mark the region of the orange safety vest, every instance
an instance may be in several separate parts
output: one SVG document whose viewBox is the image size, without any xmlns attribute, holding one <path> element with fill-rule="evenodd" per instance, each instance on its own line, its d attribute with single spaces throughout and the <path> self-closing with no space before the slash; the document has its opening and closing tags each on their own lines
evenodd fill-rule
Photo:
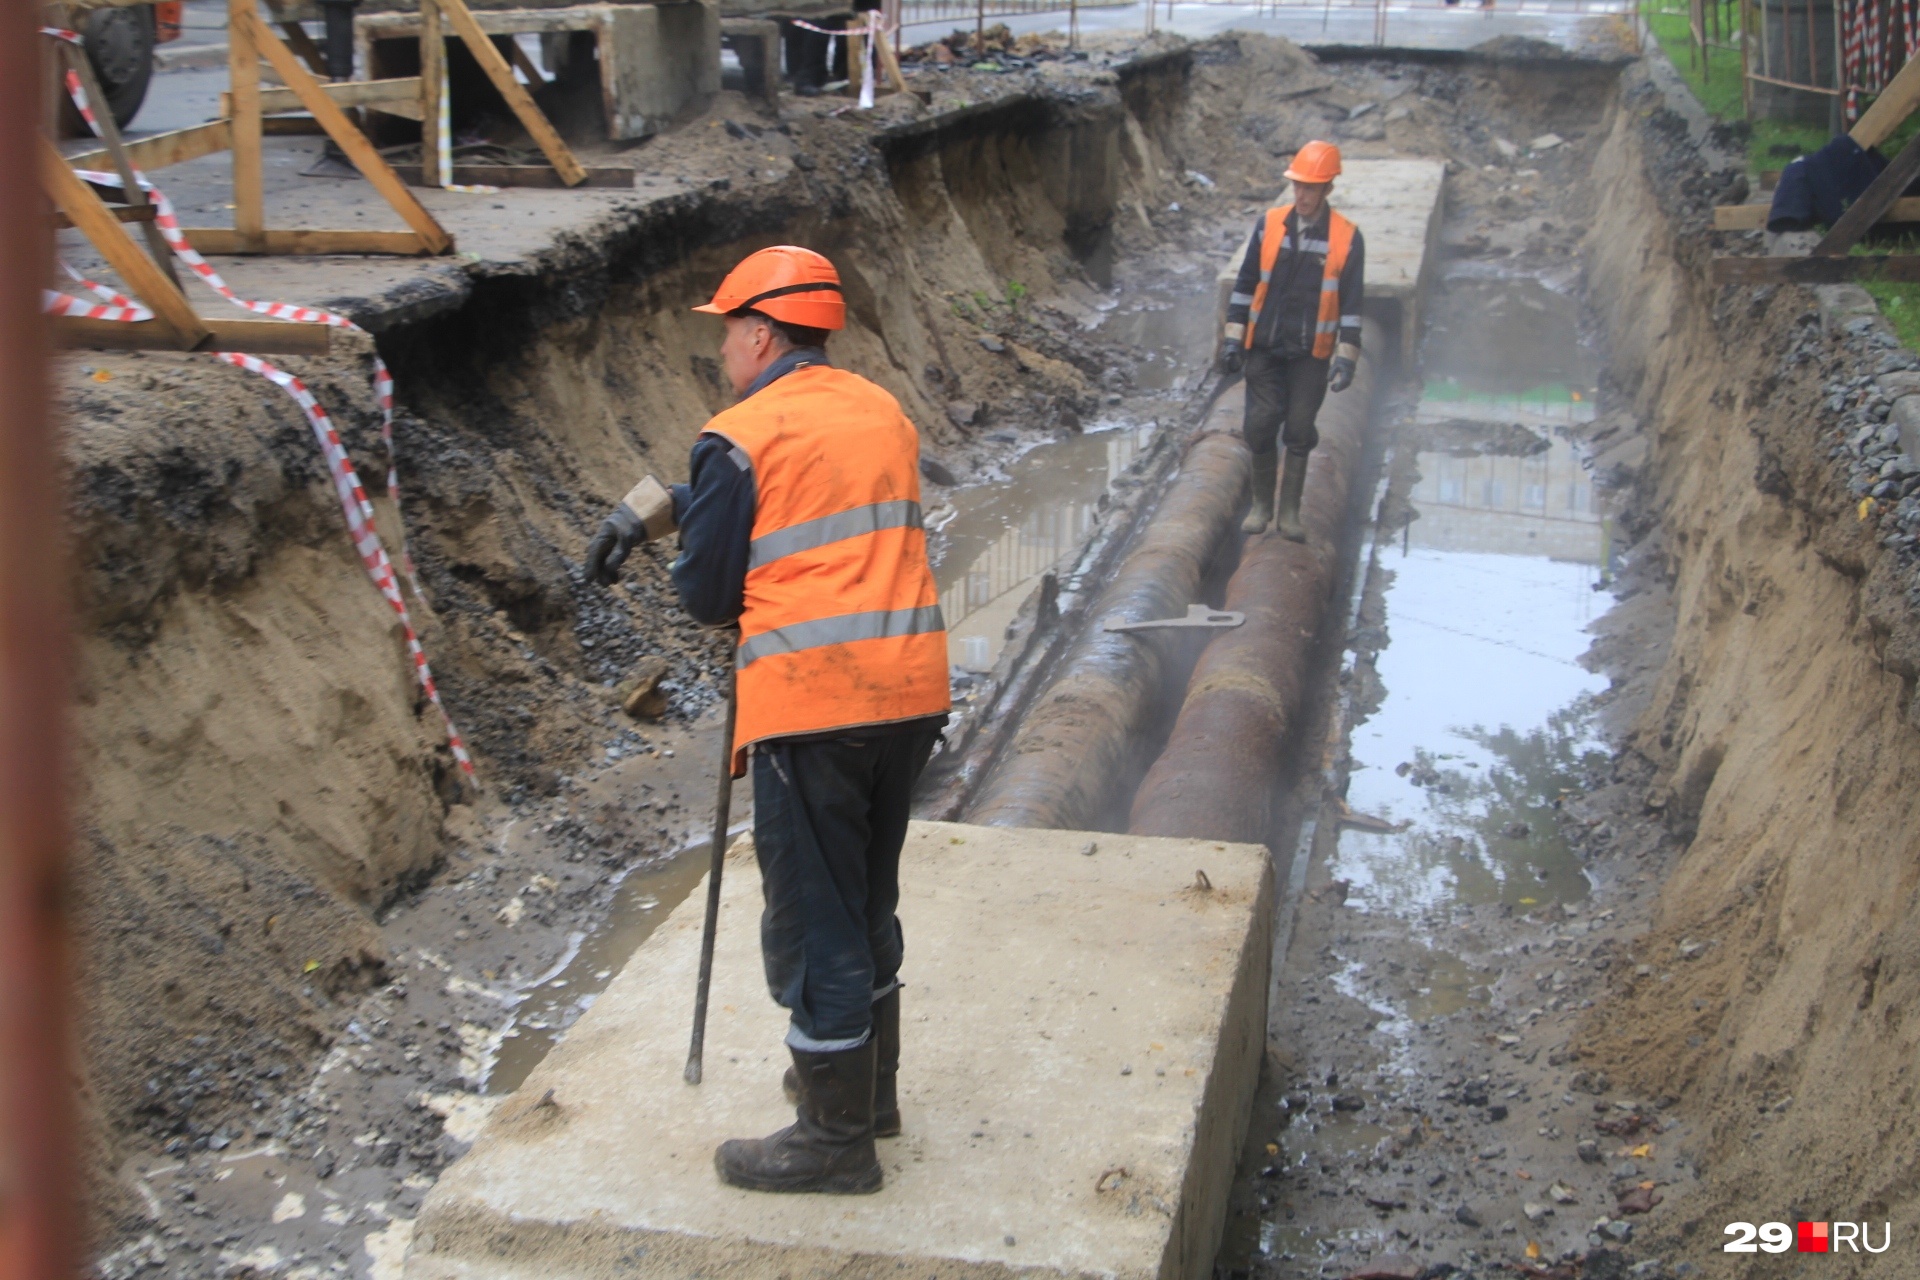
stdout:
<svg viewBox="0 0 1920 1280">
<path fill-rule="evenodd" d="M 1330 210 L 1327 242 L 1303 241 L 1299 248 L 1303 251 L 1326 253 L 1312 355 L 1325 360 L 1332 355 L 1341 321 L 1339 283 L 1355 234 L 1355 225 L 1335 211 Z M 1282 248 L 1294 249 L 1286 232 L 1286 221 L 1294 206 L 1288 205 L 1269 209 L 1263 229 L 1259 279 L 1252 301 L 1245 337 L 1245 347 L 1252 349 L 1258 317 L 1266 299 L 1272 274 Z M 1351 323 L 1359 324 L 1358 316 Z"/>
<path fill-rule="evenodd" d="M 758 740 L 929 717 L 950 710 L 948 644 L 921 520 L 918 433 L 889 393 L 858 375 L 824 365 L 797 368 L 711 420 L 703 431 L 731 442 L 735 464 L 754 472 L 756 506 L 736 661 L 737 707 L 733 775 L 744 775 L 747 748 Z"/>
</svg>

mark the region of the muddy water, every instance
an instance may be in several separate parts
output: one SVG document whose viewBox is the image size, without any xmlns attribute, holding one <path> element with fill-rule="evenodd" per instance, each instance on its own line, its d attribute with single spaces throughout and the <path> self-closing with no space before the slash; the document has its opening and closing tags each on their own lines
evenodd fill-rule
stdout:
<svg viewBox="0 0 1920 1280">
<path fill-rule="evenodd" d="M 1419 452 L 1411 503 L 1418 514 L 1395 546 L 1376 547 L 1377 567 L 1390 573 L 1383 599 L 1391 641 L 1376 660 L 1385 700 L 1353 733 L 1347 802 L 1355 810 L 1405 828 L 1392 833 L 1343 830 L 1332 874 L 1351 883 L 1350 900 L 1361 906 L 1409 916 L 1454 902 L 1499 902 L 1518 909 L 1583 898 L 1588 882 L 1554 822 L 1554 804 L 1584 752 L 1602 750 L 1591 729 L 1587 700 L 1607 685 L 1578 662 L 1590 642 L 1585 629 L 1611 599 L 1599 593 L 1608 553 L 1608 527 L 1580 458 L 1554 426 L 1591 419 L 1597 364 L 1580 341 L 1575 302 L 1537 279 L 1466 276 L 1445 282 L 1425 349 L 1425 379 L 1410 435 L 1446 447 Z"/>
<path fill-rule="evenodd" d="M 1341 1076 L 1290 1081 L 1284 1101 L 1277 1081 L 1264 1081 L 1220 1260 L 1225 1275 L 1247 1274 L 1259 1258 L 1303 1265 L 1372 1239 L 1370 1230 L 1328 1229 L 1275 1194 L 1289 1177 L 1375 1160 L 1391 1131 L 1369 1117 L 1387 1116 L 1419 1068 L 1416 1048 L 1435 1021 L 1489 1006 L 1495 977 L 1449 949 L 1451 919 L 1458 908 L 1492 905 L 1518 913 L 1584 900 L 1590 887 L 1581 862 L 1560 834 L 1555 802 L 1581 784 L 1583 756 L 1605 751 L 1592 726 L 1590 701 L 1607 683 L 1581 666 L 1589 625 L 1612 600 L 1604 592 L 1610 529 L 1580 455 L 1556 429 L 1591 419 L 1598 364 L 1581 340 L 1574 299 L 1541 279 L 1458 275 L 1441 286 L 1426 339 L 1419 403 L 1391 447 L 1415 452 L 1416 475 L 1406 496 L 1417 516 L 1403 529 L 1375 530 L 1362 552 L 1368 590 L 1379 591 L 1389 640 L 1373 659 L 1378 705 L 1359 709 L 1350 735 L 1345 800 L 1354 817 L 1315 849 L 1344 904 L 1376 922 L 1370 943 L 1343 935 L 1333 948 L 1330 991 L 1306 996 L 1308 1004 L 1343 997 L 1364 1006 L 1370 1036 Z M 1352 1112 L 1329 1104 L 1335 1093 L 1354 1101 Z"/>
</svg>

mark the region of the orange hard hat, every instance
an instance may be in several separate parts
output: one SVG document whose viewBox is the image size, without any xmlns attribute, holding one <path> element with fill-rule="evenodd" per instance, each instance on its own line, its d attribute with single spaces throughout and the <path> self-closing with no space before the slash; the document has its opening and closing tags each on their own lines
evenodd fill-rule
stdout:
<svg viewBox="0 0 1920 1280">
<path fill-rule="evenodd" d="M 1325 141 L 1315 140 L 1308 142 L 1297 151 L 1284 173 L 1285 177 L 1296 182 L 1316 184 L 1330 182 L 1342 172 L 1340 151 L 1336 145 Z"/>
<path fill-rule="evenodd" d="M 761 249 L 742 260 L 723 280 L 710 303 L 692 309 L 721 316 L 751 310 L 783 322 L 810 328 L 837 330 L 845 327 L 845 307 L 840 277 L 827 257 L 803 247 L 783 245 Z"/>
</svg>

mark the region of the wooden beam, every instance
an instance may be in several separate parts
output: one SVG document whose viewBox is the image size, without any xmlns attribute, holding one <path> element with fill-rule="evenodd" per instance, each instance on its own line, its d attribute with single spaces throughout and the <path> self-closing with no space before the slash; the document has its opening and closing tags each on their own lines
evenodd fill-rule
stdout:
<svg viewBox="0 0 1920 1280">
<path fill-rule="evenodd" d="M 515 78 L 507 62 L 462 0 L 439 0 L 439 6 L 455 32 L 461 38 L 494 85 L 569 188 L 585 181 L 585 172 L 528 92 Z"/>
<path fill-rule="evenodd" d="M 110 156 L 116 173 L 121 179 L 121 203 L 138 208 L 147 208 L 148 196 L 136 181 L 135 170 L 126 152 L 118 124 L 102 90 L 90 58 L 77 46 L 58 40 L 57 46 L 68 69 L 78 77 L 87 100 L 94 108 L 95 126 Z M 148 215 L 142 229 L 149 253 L 169 281 L 178 289 L 179 281 L 173 267 L 172 251 L 159 229 Z M 69 28 L 74 24 L 64 5 L 54 7 L 60 27 Z"/>
<path fill-rule="evenodd" d="M 1920 59 L 1910 59 L 1887 85 L 1848 134 L 1862 149 L 1875 146 L 1890 136 L 1920 104 Z"/>
<path fill-rule="evenodd" d="M 148 172 L 189 161 L 230 149 L 232 141 L 232 124 L 230 120 L 220 120 L 201 125 L 154 135 L 125 144 L 127 159 L 136 168 Z M 67 161 L 73 168 L 102 169 L 111 167 L 112 157 L 105 149 L 100 149 L 71 155 Z"/>
<path fill-rule="evenodd" d="M 231 117 L 232 179 L 236 230 L 256 243 L 264 230 L 264 178 L 260 97 L 259 41 L 255 37 L 254 0 L 228 0 L 229 62 Z M 279 40 L 269 37 L 272 43 L 279 47 Z"/>
<path fill-rule="evenodd" d="M 1916 134 L 1858 198 L 1851 203 L 1812 251 L 1813 256 L 1844 256 L 1886 213 L 1920 174 L 1920 134 Z"/>
<path fill-rule="evenodd" d="M 434 252 L 418 234 L 412 231 L 268 229 L 256 240 L 226 228 L 182 228 L 189 242 L 201 254 L 240 256 L 260 254 L 315 255 L 424 255 Z"/>
<path fill-rule="evenodd" d="M 146 254 L 133 244 L 96 193 L 79 178 L 49 141 L 40 138 L 41 183 L 59 211 L 65 214 L 86 236 L 126 284 L 131 292 L 154 313 L 159 325 L 172 330 L 174 349 L 191 350 L 207 333 L 179 289 Z"/>
<path fill-rule="evenodd" d="M 272 36 L 250 6 L 253 0 L 230 0 L 235 6 L 235 27 L 245 26 L 269 63 L 361 173 L 428 246 L 428 252 L 439 253 L 451 247 L 452 239 L 425 209 L 370 142 L 276 37 Z"/>
<path fill-rule="evenodd" d="M 385 110 L 389 114 L 408 115 L 419 112 L 420 77 L 404 77 L 377 81 L 325 83 L 319 86 L 335 103 L 343 107 L 367 106 Z M 271 115 L 301 111 L 303 107 L 298 95 L 290 88 L 262 89 L 259 106 L 264 114 Z M 220 98 L 220 112 L 229 118 L 232 114 L 232 94 L 223 92 Z"/>
<path fill-rule="evenodd" d="M 308 66 L 317 77 L 330 75 L 325 55 L 300 23 L 296 21 L 283 21 L 278 24 L 285 36 L 287 44 Z"/>
<path fill-rule="evenodd" d="M 547 79 L 526 53 L 516 37 L 509 37 L 508 43 L 510 63 L 527 78 L 529 86 L 540 87 L 548 83 Z"/>
<path fill-rule="evenodd" d="M 489 185 L 505 187 L 562 188 L 566 184 L 552 168 L 543 166 L 472 165 L 456 166 L 450 181 L 459 185 Z M 625 166 L 584 168 L 586 178 L 579 186 L 583 188 L 627 189 L 634 187 L 636 171 Z M 410 185 L 436 187 L 441 183 L 429 179 L 421 166 L 396 165 L 395 169 Z"/>
<path fill-rule="evenodd" d="M 909 93 L 897 54 L 892 45 L 883 35 L 876 46 L 881 63 L 888 78 L 898 93 Z"/>
<path fill-rule="evenodd" d="M 157 215 L 157 208 L 151 205 L 135 206 L 113 205 L 108 207 L 110 213 L 121 223 L 151 223 Z M 69 229 L 75 224 L 64 214 L 56 212 L 48 215 L 54 229 Z"/>
<path fill-rule="evenodd" d="M 1757 257 L 1723 256 L 1712 259 L 1712 284 L 1754 285 L 1787 283 L 1825 284 L 1859 280 L 1875 280 L 1891 282 L 1920 282 L 1920 255 L 1851 255 L 1807 257 Z"/>
<path fill-rule="evenodd" d="M 1771 206 L 1767 204 L 1717 206 L 1714 211 L 1714 231 L 1747 231 L 1764 229 Z M 1904 197 L 1897 200 L 1877 224 L 1920 222 L 1920 198 Z"/>
<path fill-rule="evenodd" d="M 437 0 L 419 0 L 420 33 L 419 49 L 421 93 L 422 159 L 421 169 L 429 178 L 424 182 L 408 179 L 418 185 L 440 187 L 447 180 L 440 173 L 439 151 L 442 104 L 441 96 L 445 87 L 445 39 Z"/>
<path fill-rule="evenodd" d="M 330 350 L 331 329 L 328 325 L 244 319 L 204 319 L 200 321 L 210 332 L 194 350 L 211 351 L 217 350 L 267 354 L 326 355 Z M 49 317 L 57 344 L 62 347 L 114 350 L 180 350 L 172 330 L 156 321 L 125 322 L 57 316 Z"/>
</svg>

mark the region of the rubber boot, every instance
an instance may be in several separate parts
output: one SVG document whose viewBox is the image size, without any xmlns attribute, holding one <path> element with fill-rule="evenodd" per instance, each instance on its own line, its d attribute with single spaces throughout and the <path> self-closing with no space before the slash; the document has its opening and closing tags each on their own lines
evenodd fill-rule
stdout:
<svg viewBox="0 0 1920 1280">
<path fill-rule="evenodd" d="M 727 1140 L 715 1150 L 715 1168 L 722 1181 L 749 1190 L 838 1194 L 870 1194 L 881 1189 L 884 1176 L 874 1148 L 873 1116 L 876 1058 L 874 1039 L 856 1048 L 832 1053 L 815 1053 L 790 1048 L 800 1095 L 795 1124 L 763 1138 Z"/>
<path fill-rule="evenodd" d="M 876 1047 L 876 1075 L 874 1117 L 874 1137 L 889 1138 L 899 1136 L 902 1126 L 897 1099 L 897 1076 L 900 1047 L 899 1016 L 899 987 L 873 1004 L 873 1040 Z M 789 1067 L 783 1077 L 783 1091 L 789 1103 L 797 1105 L 799 1101 L 798 1075 L 794 1068 Z"/>
<path fill-rule="evenodd" d="M 1306 531 L 1300 517 L 1300 508 L 1310 455 L 1288 450 L 1284 475 L 1281 483 L 1277 521 L 1277 531 L 1289 541 L 1306 542 Z"/>
<path fill-rule="evenodd" d="M 1264 532 L 1273 518 L 1275 483 L 1279 460 L 1277 451 L 1271 450 L 1265 453 L 1254 453 L 1251 460 L 1251 502 L 1249 510 L 1241 526 L 1241 532 L 1251 535 Z"/>
</svg>

